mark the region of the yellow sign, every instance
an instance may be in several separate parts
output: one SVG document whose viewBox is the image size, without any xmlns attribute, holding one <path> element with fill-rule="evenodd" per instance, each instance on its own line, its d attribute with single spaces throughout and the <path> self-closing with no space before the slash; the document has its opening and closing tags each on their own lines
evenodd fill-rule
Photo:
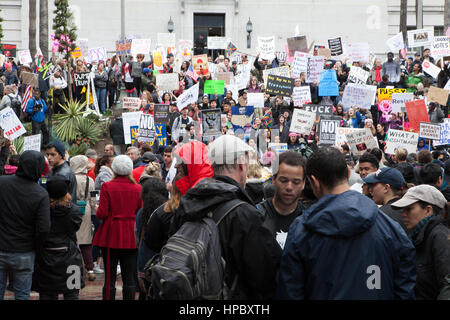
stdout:
<svg viewBox="0 0 450 320">
<path fill-rule="evenodd" d="M 383 88 L 379 88 L 378 91 L 378 101 L 382 101 L 387 100 L 392 101 L 392 94 L 395 93 L 406 93 L 406 89 L 395 88 L 391 89 Z"/>
<path fill-rule="evenodd" d="M 80 47 L 78 47 L 74 49 L 71 53 L 73 59 L 80 58 L 81 56 L 81 51 Z"/>
</svg>

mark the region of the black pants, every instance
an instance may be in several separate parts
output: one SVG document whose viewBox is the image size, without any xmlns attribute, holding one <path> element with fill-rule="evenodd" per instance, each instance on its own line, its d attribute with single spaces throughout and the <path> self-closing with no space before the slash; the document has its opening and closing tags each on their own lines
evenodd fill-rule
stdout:
<svg viewBox="0 0 450 320">
<path fill-rule="evenodd" d="M 65 96 L 64 90 L 60 89 L 55 89 L 53 92 L 53 109 L 55 114 L 63 113 L 64 111 L 61 105 L 65 106 L 66 98 L 69 96 Z"/>
<path fill-rule="evenodd" d="M 42 142 L 45 147 L 49 142 L 49 133 L 45 121 L 41 123 L 40 123 L 33 121 L 32 122 L 32 135 L 39 134 L 42 130 Z"/>
<path fill-rule="evenodd" d="M 122 294 L 123 292 L 123 300 L 134 300 L 137 287 L 136 278 L 137 280 L 137 249 L 118 249 L 102 248 L 102 254 L 105 267 L 105 283 L 103 289 L 103 299 L 106 300 L 106 294 L 109 290 L 109 299 L 114 301 L 115 295 L 115 285 L 117 274 L 117 266 L 120 261 L 121 274 L 123 285 Z M 110 284 L 108 289 L 107 280 L 109 276 Z M 109 252 L 109 260 L 108 257 L 108 250 Z"/>
<path fill-rule="evenodd" d="M 140 77 L 135 77 L 134 80 L 134 85 L 137 91 L 137 97 L 140 97 L 141 91 L 141 77 L 139 76 Z"/>
<path fill-rule="evenodd" d="M 56 293 L 40 292 L 39 295 L 39 299 L 42 300 L 58 300 L 58 294 Z M 64 300 L 78 300 L 79 292 L 79 290 L 74 290 L 68 293 L 64 293 Z"/>
</svg>

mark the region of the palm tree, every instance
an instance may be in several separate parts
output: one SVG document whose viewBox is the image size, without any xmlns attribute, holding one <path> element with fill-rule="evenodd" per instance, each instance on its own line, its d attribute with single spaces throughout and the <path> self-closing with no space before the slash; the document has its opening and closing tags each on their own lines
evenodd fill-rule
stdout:
<svg viewBox="0 0 450 320">
<path fill-rule="evenodd" d="M 36 0 L 29 0 L 29 49 L 32 57 L 36 52 Z"/>
<path fill-rule="evenodd" d="M 48 27 L 48 0 L 40 0 L 40 9 L 39 13 L 40 19 L 39 42 L 39 46 L 42 52 L 45 59 L 48 60 L 49 49 L 48 44 L 49 40 Z"/>
<path fill-rule="evenodd" d="M 450 0 L 445 0 L 444 11 L 444 33 L 450 26 Z"/>
<path fill-rule="evenodd" d="M 403 35 L 403 39 L 405 42 L 406 44 L 407 32 L 407 17 L 408 5 L 408 1 L 406 0 L 401 0 L 400 9 L 400 33 L 401 31 Z"/>
</svg>

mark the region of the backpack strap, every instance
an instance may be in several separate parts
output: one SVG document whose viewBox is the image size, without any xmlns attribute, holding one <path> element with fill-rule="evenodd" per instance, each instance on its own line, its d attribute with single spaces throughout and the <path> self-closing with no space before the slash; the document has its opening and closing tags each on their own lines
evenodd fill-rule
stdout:
<svg viewBox="0 0 450 320">
<path fill-rule="evenodd" d="M 218 206 L 214 211 L 209 213 L 208 216 L 213 219 L 217 226 L 218 226 L 225 217 L 233 210 L 239 206 L 246 203 L 247 202 L 238 199 L 234 199 L 230 201 L 229 201 L 224 204 Z"/>
<path fill-rule="evenodd" d="M 86 180 L 85 195 L 85 201 L 88 201 L 88 197 L 89 183 L 89 178 L 90 177 L 86 176 Z"/>
</svg>

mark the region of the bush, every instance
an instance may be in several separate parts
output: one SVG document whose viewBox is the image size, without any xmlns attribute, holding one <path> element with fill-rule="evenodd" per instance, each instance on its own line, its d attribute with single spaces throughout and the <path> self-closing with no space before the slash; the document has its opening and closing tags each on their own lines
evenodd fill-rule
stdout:
<svg viewBox="0 0 450 320">
<path fill-rule="evenodd" d="M 71 100 L 66 103 L 66 105 L 60 105 L 65 112 L 61 114 L 57 114 L 53 116 L 54 120 L 58 122 L 54 129 L 55 135 L 64 142 L 70 143 L 74 142 L 78 134 L 77 130 L 80 122 L 83 118 L 85 112 L 86 103 L 80 103 L 77 101 Z"/>
<path fill-rule="evenodd" d="M 92 145 L 98 142 L 100 137 L 102 133 L 101 131 L 101 127 L 96 123 L 86 117 L 87 118 L 84 118 L 80 119 L 76 128 L 77 134 L 76 132 L 76 137 L 88 142 L 89 145 Z"/>
</svg>

